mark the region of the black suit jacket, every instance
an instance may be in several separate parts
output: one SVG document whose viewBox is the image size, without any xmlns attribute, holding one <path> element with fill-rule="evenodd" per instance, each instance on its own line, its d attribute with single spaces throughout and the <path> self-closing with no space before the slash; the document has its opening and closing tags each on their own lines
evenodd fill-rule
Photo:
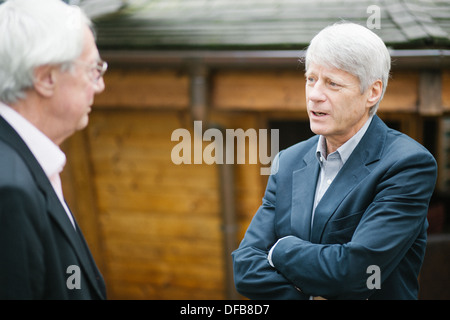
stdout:
<svg viewBox="0 0 450 320">
<path fill-rule="evenodd" d="M 4 119 L 0 116 L 0 299 L 106 299 L 106 293 L 104 281 L 94 261 L 86 242 L 78 225 L 74 229 L 49 180 L 41 167 L 25 143 L 16 132 Z"/>
</svg>

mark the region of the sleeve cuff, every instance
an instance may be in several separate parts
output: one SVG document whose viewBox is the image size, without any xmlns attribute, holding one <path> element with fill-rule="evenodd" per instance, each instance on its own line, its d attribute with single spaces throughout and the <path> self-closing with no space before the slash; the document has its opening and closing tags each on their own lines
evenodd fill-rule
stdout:
<svg viewBox="0 0 450 320">
<path fill-rule="evenodd" d="M 269 251 L 267 258 L 268 262 L 270 266 L 275 268 L 275 267 L 272 261 L 272 257 L 273 251 L 277 245 L 280 241 L 289 237 L 294 237 L 292 236 L 285 236 L 285 237 L 278 239 L 278 241 L 273 245 Z"/>
</svg>

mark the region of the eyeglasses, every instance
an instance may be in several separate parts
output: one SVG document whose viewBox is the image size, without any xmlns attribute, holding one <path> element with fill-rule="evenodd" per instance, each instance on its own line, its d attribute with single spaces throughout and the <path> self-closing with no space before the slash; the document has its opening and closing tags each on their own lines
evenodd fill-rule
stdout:
<svg viewBox="0 0 450 320">
<path fill-rule="evenodd" d="M 94 67 L 97 72 L 98 72 L 96 76 L 94 78 L 95 82 L 98 82 L 103 76 L 107 70 L 108 66 L 107 62 L 102 60 L 96 63 Z"/>
<path fill-rule="evenodd" d="M 93 64 L 88 65 L 88 64 L 82 61 L 75 61 L 75 63 L 83 64 L 85 66 L 89 68 L 90 72 L 90 78 L 96 85 L 98 82 L 103 76 L 107 70 L 108 66 L 107 62 L 102 60 L 99 61 Z"/>
</svg>

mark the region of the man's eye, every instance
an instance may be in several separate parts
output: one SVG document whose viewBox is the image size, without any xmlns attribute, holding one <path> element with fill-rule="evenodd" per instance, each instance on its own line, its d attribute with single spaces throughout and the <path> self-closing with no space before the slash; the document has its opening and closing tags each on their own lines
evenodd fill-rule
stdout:
<svg viewBox="0 0 450 320">
<path fill-rule="evenodd" d="M 338 83 L 331 81 L 328 82 L 329 86 L 336 88 L 341 87 Z"/>
</svg>

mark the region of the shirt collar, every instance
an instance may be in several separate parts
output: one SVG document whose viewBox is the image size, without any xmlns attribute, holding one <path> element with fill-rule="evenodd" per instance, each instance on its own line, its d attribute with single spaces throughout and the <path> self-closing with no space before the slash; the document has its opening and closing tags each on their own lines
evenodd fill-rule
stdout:
<svg viewBox="0 0 450 320">
<path fill-rule="evenodd" d="M 364 135 L 368 128 L 373 118 L 371 115 L 362 128 L 352 137 L 340 147 L 335 151 L 341 158 L 343 165 L 346 162 Z M 321 164 L 325 158 L 326 152 L 326 141 L 324 136 L 320 135 L 316 150 L 316 156 Z"/>
<path fill-rule="evenodd" d="M 12 108 L 0 102 L 0 114 L 15 130 L 24 141 L 48 177 L 61 172 L 66 162 L 66 157 L 62 150 L 44 134 L 26 119 Z"/>
</svg>

